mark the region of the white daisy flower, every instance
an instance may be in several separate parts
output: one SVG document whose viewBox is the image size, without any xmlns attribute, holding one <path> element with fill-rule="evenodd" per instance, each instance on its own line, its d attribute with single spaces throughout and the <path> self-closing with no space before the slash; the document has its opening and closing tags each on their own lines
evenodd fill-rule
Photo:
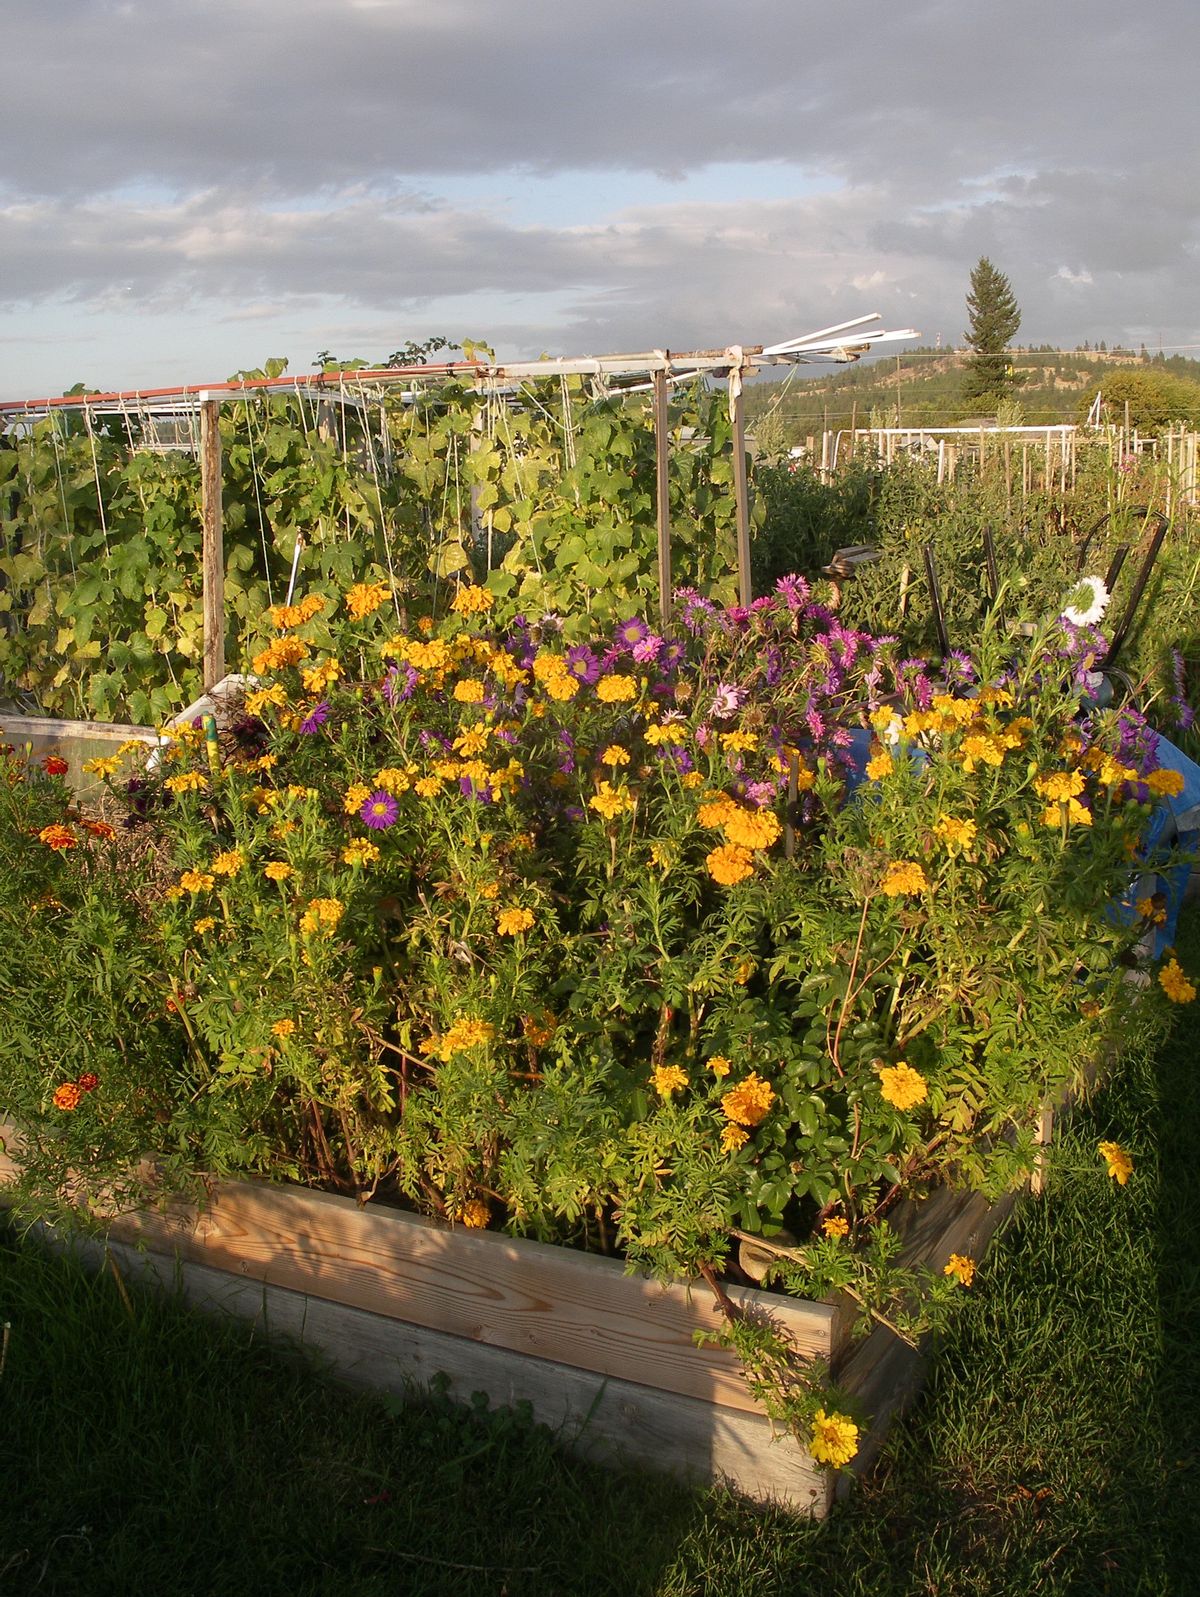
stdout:
<svg viewBox="0 0 1200 1597">
<path fill-rule="evenodd" d="M 1089 626 L 1097 624 L 1103 617 L 1109 604 L 1111 596 L 1103 580 L 1097 576 L 1089 576 L 1082 579 L 1070 595 L 1070 600 L 1061 613 L 1062 618 L 1077 626 Z"/>
</svg>

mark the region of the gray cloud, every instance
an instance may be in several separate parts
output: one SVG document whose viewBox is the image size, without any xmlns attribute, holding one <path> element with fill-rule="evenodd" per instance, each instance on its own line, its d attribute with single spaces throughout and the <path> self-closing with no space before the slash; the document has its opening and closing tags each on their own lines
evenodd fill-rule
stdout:
<svg viewBox="0 0 1200 1597">
<path fill-rule="evenodd" d="M 90 0 L 9 0 L 5 9 L 6 133 L 0 153 L 0 300 L 26 318 L 32 346 L 42 304 L 144 308 L 164 319 L 214 315 L 248 335 L 341 306 L 345 326 L 418 331 L 430 307 L 452 305 L 510 354 L 777 337 L 866 307 L 952 339 L 962 333 L 967 270 L 985 252 L 1010 275 L 1025 314 L 1022 339 L 1136 338 L 1149 326 L 1173 345 L 1200 341 L 1194 282 L 1200 238 L 1192 189 L 1200 140 L 1190 108 L 1193 10 L 1181 0 L 1158 0 L 1152 28 L 1112 0 L 1087 5 L 1013 0 L 1000 11 L 980 0 L 865 0 L 852 10 L 782 1 L 612 0 L 603 8 L 562 0 Z M 528 222 L 491 192 L 521 190 L 521 174 L 576 174 L 585 197 L 589 173 L 695 174 L 723 162 L 782 162 L 822 180 L 822 191 L 757 203 L 689 198 L 589 216 L 585 225 Z M 466 179 L 485 197 L 464 204 L 446 197 Z M 475 309 L 515 301 L 489 329 Z"/>
</svg>

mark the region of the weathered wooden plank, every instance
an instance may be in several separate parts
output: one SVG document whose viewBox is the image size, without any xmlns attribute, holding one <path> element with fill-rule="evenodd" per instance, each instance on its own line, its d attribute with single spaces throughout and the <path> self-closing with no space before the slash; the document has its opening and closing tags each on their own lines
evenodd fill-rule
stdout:
<svg viewBox="0 0 1200 1597">
<path fill-rule="evenodd" d="M 656 461 L 656 513 L 658 557 L 659 608 L 660 620 L 664 633 L 668 629 L 671 616 L 673 592 L 672 588 L 669 483 L 670 438 L 667 382 L 665 370 L 653 373 L 653 408 Z"/>
<path fill-rule="evenodd" d="M 429 1330 L 261 1282 L 250 1282 L 211 1267 L 109 1244 L 122 1272 L 179 1288 L 194 1306 L 236 1314 L 312 1353 L 336 1375 L 359 1386 L 403 1394 L 445 1375 L 451 1394 L 462 1401 L 481 1391 L 495 1404 L 529 1403 L 536 1419 L 552 1428 L 567 1449 L 601 1463 L 630 1463 L 696 1480 L 719 1481 L 757 1500 L 778 1502 L 819 1518 L 829 1509 L 829 1481 L 793 1437 L 775 1437 L 766 1418 L 681 1396 L 662 1393 L 631 1380 L 605 1376 Z M 103 1244 L 84 1243 L 81 1251 L 96 1264 L 103 1260 Z"/>
<path fill-rule="evenodd" d="M 373 1205 L 361 1209 L 350 1199 L 307 1189 L 238 1181 L 218 1185 L 212 1203 L 198 1216 L 192 1210 L 125 1216 L 113 1224 L 113 1237 L 180 1252 L 182 1257 L 235 1271 L 241 1275 L 456 1336 L 747 1411 L 757 1411 L 735 1355 L 720 1349 L 695 1347 L 694 1333 L 720 1327 L 720 1311 L 705 1289 L 660 1284 L 614 1260 L 487 1232 L 452 1230 L 417 1216 Z M 838 1309 L 734 1287 L 734 1301 L 775 1318 L 805 1355 L 833 1358 Z"/>
</svg>

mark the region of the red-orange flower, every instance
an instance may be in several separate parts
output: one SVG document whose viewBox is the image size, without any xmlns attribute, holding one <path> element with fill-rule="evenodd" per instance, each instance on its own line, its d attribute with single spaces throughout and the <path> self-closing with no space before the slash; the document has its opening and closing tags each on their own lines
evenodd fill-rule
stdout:
<svg viewBox="0 0 1200 1597">
<path fill-rule="evenodd" d="M 106 822 L 84 818 L 79 821 L 79 826 L 91 836 L 102 839 L 111 839 L 115 834 L 113 826 Z"/>
<path fill-rule="evenodd" d="M 85 1072 L 80 1075 L 77 1081 L 78 1088 L 83 1092 L 89 1092 L 95 1089 L 99 1084 L 99 1076 L 93 1072 Z"/>
<path fill-rule="evenodd" d="M 40 841 L 53 850 L 58 851 L 65 851 L 77 846 L 77 838 L 68 826 L 58 824 L 52 824 L 41 829 L 37 835 Z"/>
<path fill-rule="evenodd" d="M 68 762 L 59 755 L 47 755 L 43 762 L 43 768 L 48 775 L 54 776 L 65 775 L 69 770 Z"/>
<path fill-rule="evenodd" d="M 78 1107 L 82 1096 L 78 1085 L 72 1081 L 58 1085 L 53 1094 L 53 1102 L 55 1107 L 61 1110 L 70 1111 Z"/>
</svg>

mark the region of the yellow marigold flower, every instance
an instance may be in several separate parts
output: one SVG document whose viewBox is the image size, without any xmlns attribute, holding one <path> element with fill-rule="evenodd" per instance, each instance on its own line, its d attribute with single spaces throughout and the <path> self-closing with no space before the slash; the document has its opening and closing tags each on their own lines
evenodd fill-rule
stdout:
<svg viewBox="0 0 1200 1597">
<path fill-rule="evenodd" d="M 252 659 L 252 673 L 257 676 L 297 664 L 309 655 L 309 646 L 297 638 L 282 638 L 276 640 Z"/>
<path fill-rule="evenodd" d="M 975 718 L 980 708 L 978 700 L 957 698 L 949 695 L 934 695 L 932 702 L 932 709 L 941 716 L 948 729 L 958 725 L 963 725 Z"/>
<path fill-rule="evenodd" d="M 662 1097 L 669 1098 L 674 1091 L 685 1089 L 689 1085 L 687 1073 L 678 1065 L 661 1065 L 654 1070 L 652 1078 L 655 1089 Z"/>
<path fill-rule="evenodd" d="M 298 830 L 298 826 L 295 820 L 288 818 L 275 823 L 271 829 L 271 835 L 278 839 L 284 838 Z"/>
<path fill-rule="evenodd" d="M 1063 803 L 1083 793 L 1085 784 L 1083 776 L 1077 771 L 1070 772 L 1056 772 L 1037 777 L 1033 784 L 1036 792 L 1050 803 Z"/>
<path fill-rule="evenodd" d="M 426 776 L 417 780 L 414 785 L 414 791 L 420 798 L 432 798 L 442 791 L 442 780 L 435 776 Z"/>
<path fill-rule="evenodd" d="M 335 929 L 344 913 L 344 904 L 336 898 L 313 898 L 301 916 L 300 925 L 301 932 L 309 934 L 323 930 L 329 935 Z"/>
<path fill-rule="evenodd" d="M 726 1056 L 717 1055 L 711 1057 L 707 1062 L 714 1075 L 721 1079 L 725 1078 L 730 1074 L 732 1067 L 731 1061 Z"/>
<path fill-rule="evenodd" d="M 943 1270 L 944 1276 L 957 1278 L 963 1287 L 971 1287 L 976 1269 L 975 1261 L 969 1257 L 953 1252 Z"/>
<path fill-rule="evenodd" d="M 748 958 L 743 958 L 735 968 L 734 979 L 740 985 L 744 985 L 755 971 L 756 966 L 754 961 Z"/>
<path fill-rule="evenodd" d="M 259 717 L 267 706 L 285 707 L 288 702 L 288 696 L 281 684 L 276 683 L 266 688 L 254 690 L 246 695 L 244 705 L 246 713 L 251 716 Z"/>
<path fill-rule="evenodd" d="M 1088 826 L 1092 825 L 1092 813 L 1073 796 L 1064 802 L 1046 807 L 1041 818 L 1043 825 L 1053 828 L 1074 824 Z"/>
<path fill-rule="evenodd" d="M 611 703 L 632 701 L 637 695 L 637 684 L 631 677 L 620 673 L 614 673 L 600 678 L 596 685 L 596 695 L 602 702 Z"/>
<path fill-rule="evenodd" d="M 485 696 L 484 684 L 477 679 L 469 678 L 463 678 L 456 683 L 453 692 L 454 699 L 460 703 L 475 704 L 481 703 Z"/>
<path fill-rule="evenodd" d="M 453 741 L 453 748 L 461 757 L 472 757 L 484 753 L 487 748 L 490 736 L 490 729 L 482 725 L 463 730 Z"/>
<path fill-rule="evenodd" d="M 1001 686 L 993 684 L 980 689 L 977 702 L 984 706 L 990 706 L 1011 707 L 1014 701 L 1010 690 Z"/>
<path fill-rule="evenodd" d="M 1139 781 L 1139 773 L 1133 768 L 1122 763 L 1109 754 L 1097 755 L 1095 766 L 1098 779 L 1105 786 L 1114 786 L 1129 782 Z"/>
<path fill-rule="evenodd" d="M 237 874 L 245 864 L 245 857 L 241 850 L 235 849 L 219 853 L 212 862 L 211 869 L 215 875 L 230 876 Z"/>
<path fill-rule="evenodd" d="M 364 866 L 376 862 L 380 857 L 380 850 L 378 845 L 366 839 L 359 838 L 351 841 L 343 851 L 341 856 L 343 863 L 352 866 Z"/>
<path fill-rule="evenodd" d="M 650 844 L 650 856 L 652 864 L 666 872 L 670 870 L 674 864 L 676 856 L 674 848 L 671 844 L 660 841 L 655 841 Z"/>
<path fill-rule="evenodd" d="M 543 648 L 539 650 L 532 664 L 532 672 L 535 680 L 545 683 L 557 676 L 570 674 L 565 657 L 555 651 Z"/>
<path fill-rule="evenodd" d="M 105 778 L 114 774 L 121 764 L 119 756 L 114 755 L 95 758 L 84 762 L 82 768 L 84 772 Z"/>
<path fill-rule="evenodd" d="M 1176 959 L 1172 957 L 1167 964 L 1158 971 L 1158 981 L 1167 997 L 1177 1003 L 1185 1003 L 1193 1001 L 1196 996 L 1197 989 L 1186 977 Z"/>
<path fill-rule="evenodd" d="M 211 916 L 205 916 L 196 920 L 193 924 L 193 929 L 198 935 L 203 935 L 212 930 L 216 924 L 215 918 Z"/>
<path fill-rule="evenodd" d="M 1136 913 L 1142 918 L 1158 926 L 1166 923 L 1166 910 L 1157 906 L 1152 896 L 1145 896 L 1138 899 L 1135 905 Z"/>
<path fill-rule="evenodd" d="M 865 767 L 865 773 L 869 780 L 879 780 L 891 774 L 894 769 L 894 761 L 892 755 L 885 750 L 881 750 L 868 760 Z"/>
<path fill-rule="evenodd" d="M 923 892 L 928 890 L 930 885 L 923 869 L 919 863 L 901 860 L 889 862 L 881 887 L 883 894 L 893 897 Z"/>
<path fill-rule="evenodd" d="M 759 740 L 755 735 L 738 730 L 721 734 L 721 743 L 727 751 L 737 753 L 755 751 L 759 745 Z"/>
<path fill-rule="evenodd" d="M 610 820 L 619 815 L 635 808 L 635 801 L 625 787 L 614 788 L 609 781 L 603 780 L 598 784 L 597 791 L 588 801 L 589 807 L 595 809 L 605 820 Z"/>
<path fill-rule="evenodd" d="M 646 727 L 643 735 L 646 743 L 652 746 L 657 746 L 681 741 L 684 734 L 681 728 L 656 723 L 652 723 Z"/>
<path fill-rule="evenodd" d="M 1130 1155 L 1116 1143 L 1111 1141 L 1103 1141 L 1098 1144 L 1098 1151 L 1106 1162 L 1108 1175 L 1122 1186 L 1126 1184 L 1134 1168 Z"/>
<path fill-rule="evenodd" d="M 443 1062 L 448 1062 L 454 1053 L 485 1045 L 495 1036 L 494 1026 L 475 1018 L 463 1018 L 456 1021 L 440 1039 L 438 1051 Z"/>
<path fill-rule="evenodd" d="M 296 1022 L 288 1017 L 277 1021 L 271 1026 L 271 1034 L 278 1038 L 285 1039 L 293 1035 L 296 1030 Z"/>
<path fill-rule="evenodd" d="M 722 1109 L 727 1119 L 747 1127 L 753 1127 L 762 1121 L 771 1108 L 775 1095 L 770 1085 L 754 1072 L 721 1097 Z"/>
<path fill-rule="evenodd" d="M 828 1238 L 844 1238 L 848 1236 L 850 1227 L 847 1219 L 840 1216 L 830 1216 L 823 1223 L 823 1233 Z"/>
<path fill-rule="evenodd" d="M 500 885 L 498 881 L 490 881 L 481 884 L 478 890 L 479 896 L 486 901 L 493 901 L 498 897 L 500 889 Z"/>
<path fill-rule="evenodd" d="M 168 778 L 163 785 L 170 791 L 175 794 L 194 791 L 205 791 L 208 787 L 208 783 L 205 777 L 197 772 L 184 772 Z"/>
<path fill-rule="evenodd" d="M 720 885 L 729 886 L 737 884 L 754 874 L 753 856 L 746 847 L 735 844 L 723 844 L 710 852 L 706 857 L 706 866 L 710 874 Z"/>
<path fill-rule="evenodd" d="M 899 1061 L 895 1066 L 882 1068 L 879 1072 L 881 1094 L 888 1103 L 900 1110 L 906 1110 L 925 1100 L 928 1095 L 926 1080 L 904 1061 Z"/>
<path fill-rule="evenodd" d="M 363 783 L 355 783 L 348 788 L 344 798 L 343 807 L 345 813 L 352 815 L 357 815 L 366 801 L 370 796 L 372 789 Z"/>
<path fill-rule="evenodd" d="M 264 865 L 263 874 L 267 879 L 277 882 L 283 882 L 294 874 L 294 868 L 286 862 L 275 860 Z"/>
<path fill-rule="evenodd" d="M 82 1098 L 82 1093 L 79 1087 L 73 1082 L 60 1084 L 53 1093 L 53 1103 L 56 1108 L 66 1111 L 71 1111 L 77 1108 Z"/>
<path fill-rule="evenodd" d="M 451 605 L 451 610 L 460 615 L 468 615 L 485 614 L 492 609 L 494 602 L 494 595 L 486 588 L 470 584 L 460 586 Z"/>
<path fill-rule="evenodd" d="M 571 700 L 579 693 L 580 683 L 577 677 L 567 671 L 549 679 L 545 685 L 546 691 L 550 698 L 557 702 L 566 702 Z"/>
<path fill-rule="evenodd" d="M 827 1415 L 822 1408 L 814 1415 L 808 1450 L 815 1461 L 839 1468 L 848 1463 L 858 1452 L 859 1427 L 848 1417 L 836 1411 Z"/>
<path fill-rule="evenodd" d="M 681 784 L 684 788 L 693 789 L 703 786 L 705 782 L 705 777 L 701 772 L 693 770 L 683 774 L 681 778 Z"/>
<path fill-rule="evenodd" d="M 608 745 L 600 756 L 600 763 L 615 767 L 628 765 L 630 761 L 630 754 L 623 748 L 616 745 Z"/>
<path fill-rule="evenodd" d="M 535 915 L 528 908 L 510 908 L 500 912 L 497 918 L 497 931 L 499 935 L 511 936 L 526 932 L 534 925 Z"/>
<path fill-rule="evenodd" d="M 209 872 L 188 869 L 181 873 L 179 884 L 181 888 L 189 892 L 195 893 L 212 889 L 215 882 L 214 876 Z"/>
<path fill-rule="evenodd" d="M 699 805 L 697 809 L 697 821 L 702 827 L 711 828 L 722 827 L 730 817 L 738 812 L 738 805 L 731 799 L 722 795 L 717 798 Z"/>
<path fill-rule="evenodd" d="M 917 736 L 924 732 L 933 730 L 939 726 L 940 718 L 935 712 L 918 710 L 910 713 L 904 717 L 902 725 L 903 734 L 910 738 Z"/>
<path fill-rule="evenodd" d="M 1175 770 L 1159 769 L 1150 773 L 1145 778 L 1146 785 L 1155 795 L 1167 797 L 1177 797 L 1183 791 L 1184 781 L 1182 773 Z"/>
<path fill-rule="evenodd" d="M 447 669 L 451 663 L 451 655 L 448 647 L 442 639 L 432 638 L 426 642 L 412 641 L 407 648 L 407 661 L 417 669 L 434 671 Z"/>
<path fill-rule="evenodd" d="M 452 1217 L 468 1228 L 477 1229 L 486 1228 L 490 1220 L 490 1210 L 486 1202 L 477 1197 L 466 1201 L 452 1213 Z"/>
<path fill-rule="evenodd" d="M 768 810 L 747 810 L 731 805 L 731 810 L 722 825 L 725 837 L 729 843 L 753 850 L 767 848 L 778 840 L 782 832 L 782 826 L 775 814 Z"/>
<path fill-rule="evenodd" d="M 302 673 L 302 681 L 307 692 L 318 695 L 338 680 L 341 674 L 340 662 L 332 657 L 324 661 L 304 669 Z"/>
<path fill-rule="evenodd" d="M 346 595 L 346 607 L 352 620 L 360 620 L 373 613 L 389 601 L 391 597 L 391 589 L 387 583 L 378 582 L 374 583 L 357 583 L 350 588 Z"/>
<path fill-rule="evenodd" d="M 738 1124 L 730 1122 L 723 1127 L 720 1140 L 722 1151 L 727 1153 L 736 1152 L 749 1141 L 749 1132 Z"/>
<path fill-rule="evenodd" d="M 941 839 L 951 849 L 969 849 L 974 843 L 977 833 L 977 823 L 968 819 L 958 819 L 942 813 L 933 827 L 934 835 Z"/>
<path fill-rule="evenodd" d="M 1006 751 L 1005 743 L 993 733 L 975 733 L 964 737 L 960 751 L 960 757 L 964 770 L 969 774 L 973 773 L 978 764 L 1002 765 Z"/>
</svg>

